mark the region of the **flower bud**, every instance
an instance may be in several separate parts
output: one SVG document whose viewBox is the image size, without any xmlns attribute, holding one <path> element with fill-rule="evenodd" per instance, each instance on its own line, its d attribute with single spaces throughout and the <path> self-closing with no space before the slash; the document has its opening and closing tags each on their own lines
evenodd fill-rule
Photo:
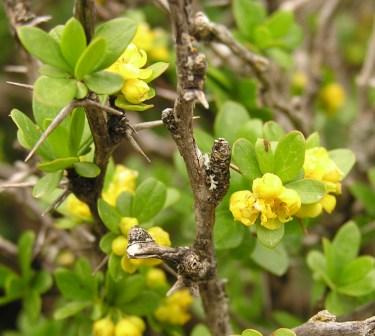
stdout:
<svg viewBox="0 0 375 336">
<path fill-rule="evenodd" d="M 119 236 L 113 240 L 112 243 L 112 251 L 115 255 L 119 256 L 123 256 L 125 255 L 128 243 L 127 239 L 123 236 Z"/>
<path fill-rule="evenodd" d="M 133 104 L 139 104 L 146 100 L 150 98 L 150 92 L 151 90 L 147 83 L 142 80 L 138 79 L 128 79 L 130 80 L 126 80 L 121 91 L 125 97 L 127 101 L 128 101 Z"/>
<path fill-rule="evenodd" d="M 113 335 L 115 328 L 114 324 L 111 319 L 107 318 L 103 318 L 94 322 L 93 327 L 93 335 L 96 336 L 113 336 Z"/>
</svg>

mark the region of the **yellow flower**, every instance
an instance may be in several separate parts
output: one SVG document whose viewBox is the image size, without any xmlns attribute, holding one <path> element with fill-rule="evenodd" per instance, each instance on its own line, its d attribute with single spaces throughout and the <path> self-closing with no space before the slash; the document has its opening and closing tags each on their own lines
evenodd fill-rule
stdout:
<svg viewBox="0 0 375 336">
<path fill-rule="evenodd" d="M 123 236 L 119 236 L 113 240 L 112 243 L 112 251 L 115 255 L 120 256 L 126 255 L 125 254 L 128 243 L 127 239 Z"/>
<path fill-rule="evenodd" d="M 326 109 L 327 113 L 331 115 L 336 113 L 338 109 L 340 109 L 343 105 L 345 101 L 346 97 L 345 92 L 342 86 L 338 83 L 330 83 L 323 88 L 320 94 L 320 97 L 323 104 Z"/>
<path fill-rule="evenodd" d="M 86 203 L 83 202 L 78 199 L 75 195 L 71 194 L 67 197 L 66 204 L 66 210 L 70 216 L 75 217 L 80 220 L 85 221 L 90 221 L 92 220 L 92 216 L 89 208 Z"/>
<path fill-rule="evenodd" d="M 154 90 L 145 82 L 152 77 L 153 72 L 151 68 L 143 68 L 147 62 L 147 55 L 145 51 L 139 48 L 133 43 L 131 43 L 117 61 L 108 68 L 108 71 L 119 74 L 124 79 L 124 83 L 121 91 L 127 101 L 132 104 L 139 104 L 148 99 L 152 98 L 154 95 Z"/>
<path fill-rule="evenodd" d="M 113 336 L 113 335 L 115 328 L 114 324 L 111 319 L 107 318 L 103 318 L 94 322 L 93 327 L 93 335 L 96 336 Z"/>
<path fill-rule="evenodd" d="M 326 193 L 322 199 L 317 203 L 302 206 L 301 210 L 297 213 L 297 217 L 304 218 L 313 218 L 318 216 L 322 213 L 323 209 L 328 213 L 332 213 L 336 205 L 336 200 L 335 196 L 330 194 L 341 194 L 341 181 L 343 177 L 343 174 L 332 159 L 328 156 L 330 155 L 324 147 L 315 147 L 306 151 L 305 156 L 305 161 L 303 166 L 305 178 L 317 180 L 323 183 L 326 188 Z"/>
<path fill-rule="evenodd" d="M 160 269 L 158 268 L 153 268 L 149 270 L 146 275 L 146 283 L 149 288 L 155 288 L 162 287 L 167 284 L 167 281 L 165 273 Z"/>
<path fill-rule="evenodd" d="M 134 318 L 123 318 L 116 324 L 115 331 L 115 336 L 142 336 L 144 329 L 144 323 L 142 324 L 139 323 L 139 320 L 134 320 Z"/>
<path fill-rule="evenodd" d="M 301 201 L 297 192 L 293 190 L 284 187 L 280 178 L 274 174 L 266 173 L 263 177 L 255 179 L 252 186 L 252 192 L 248 190 L 239 191 L 232 194 L 230 201 L 230 209 L 235 219 L 246 225 L 253 225 L 259 217 L 260 219 L 260 224 L 268 229 L 273 230 L 279 228 L 282 224 L 291 220 L 293 215 L 297 213 L 301 206 Z"/>
<path fill-rule="evenodd" d="M 114 174 L 110 183 L 108 187 L 102 194 L 103 199 L 109 204 L 114 206 L 119 195 L 123 192 L 127 192 L 134 193 L 136 185 L 136 180 L 138 176 L 138 172 L 130 169 L 122 165 L 116 165 Z"/>
<path fill-rule="evenodd" d="M 188 310 L 191 305 L 193 300 L 191 295 L 187 289 L 183 289 L 174 293 L 168 297 L 164 299 L 163 303 L 159 306 L 155 313 L 155 317 L 160 321 L 166 323 L 177 325 L 183 325 L 189 321 L 191 317 Z"/>
<path fill-rule="evenodd" d="M 251 192 L 247 190 L 242 190 L 244 191 L 239 191 L 232 194 L 230 200 L 230 210 L 232 213 L 234 218 L 239 221 L 245 225 L 249 226 L 254 224 L 258 216 L 258 211 L 254 208 L 255 198 Z"/>
<path fill-rule="evenodd" d="M 133 217 L 123 217 L 121 220 L 120 225 L 119 223 L 121 233 L 126 237 L 127 237 L 129 230 L 133 227 L 139 224 L 137 218 Z"/>
<path fill-rule="evenodd" d="M 154 92 L 148 85 L 145 81 L 137 79 L 130 79 L 125 81 L 121 91 L 128 102 L 132 103 L 133 104 L 139 104 L 146 100 L 151 98 L 154 96 Z"/>
<path fill-rule="evenodd" d="M 166 45 L 166 35 L 163 31 L 159 29 L 155 29 L 151 30 L 148 24 L 142 23 L 138 25 L 136 34 L 132 42 L 139 48 L 145 50 L 150 57 L 151 58 L 156 61 L 168 61 L 169 57 L 169 53 L 168 49 Z"/>
<path fill-rule="evenodd" d="M 270 173 L 266 173 L 260 178 L 256 178 L 253 182 L 252 188 L 253 192 L 256 196 L 256 197 L 263 198 L 274 198 L 279 196 L 283 190 L 283 187 L 281 179 L 276 175 Z"/>
</svg>

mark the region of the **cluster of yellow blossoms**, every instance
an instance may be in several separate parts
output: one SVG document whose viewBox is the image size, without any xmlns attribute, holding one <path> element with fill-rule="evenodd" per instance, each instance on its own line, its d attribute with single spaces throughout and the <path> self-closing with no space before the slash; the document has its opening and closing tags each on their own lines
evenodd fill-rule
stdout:
<svg viewBox="0 0 375 336">
<path fill-rule="evenodd" d="M 134 226 L 138 224 L 138 219 L 131 217 L 123 217 L 120 223 L 120 230 L 122 234 L 116 238 L 112 242 L 112 252 L 116 255 L 121 257 L 121 266 L 123 270 L 129 273 L 134 273 L 140 265 L 147 266 L 155 266 L 161 263 L 161 260 L 153 258 L 147 259 L 130 259 L 127 254 L 126 251 L 128 245 L 128 241 L 127 239 L 129 230 Z M 168 233 L 159 227 L 155 226 L 147 230 L 148 232 L 158 245 L 166 247 L 171 247 L 171 242 Z"/>
<path fill-rule="evenodd" d="M 93 335 L 96 336 L 142 336 L 144 332 L 146 327 L 144 321 L 140 317 L 136 316 L 128 316 L 121 319 L 115 325 L 111 318 L 105 318 L 95 321 L 93 325 Z"/>
<path fill-rule="evenodd" d="M 297 213 L 301 206 L 301 201 L 299 196 L 296 191 L 283 186 L 282 182 L 278 176 L 270 173 L 266 173 L 260 178 L 254 179 L 252 186 L 252 192 L 248 190 L 239 191 L 232 194 L 230 201 L 230 209 L 235 219 L 248 226 L 253 225 L 259 217 L 260 224 L 268 229 L 273 230 L 278 229 L 282 224 L 291 220 L 293 215 Z"/>
<path fill-rule="evenodd" d="M 114 173 L 111 181 L 107 189 L 103 191 L 102 198 L 108 203 L 113 206 L 114 206 L 119 195 L 123 192 L 128 192 L 133 193 L 136 188 L 136 180 L 138 176 L 138 172 L 130 169 L 122 165 L 116 165 Z M 77 199 L 74 195 L 70 195 L 67 199 L 65 205 L 65 210 L 67 214 L 79 220 L 86 221 L 90 221 L 92 217 L 89 207 L 83 202 Z"/>
<path fill-rule="evenodd" d="M 153 72 L 151 68 L 143 68 L 147 62 L 147 54 L 143 49 L 139 49 L 134 43 L 130 43 L 124 52 L 115 63 L 112 64 L 107 70 L 111 72 L 119 74 L 124 79 L 124 83 L 121 92 L 127 101 L 132 104 L 139 104 L 151 98 L 155 95 L 155 91 L 147 84 L 147 80 L 152 76 Z"/>
<path fill-rule="evenodd" d="M 163 303 L 159 306 L 155 313 L 155 317 L 160 321 L 166 323 L 176 325 L 183 325 L 189 321 L 191 317 L 188 310 L 192 303 L 193 299 L 188 289 L 184 289 L 177 291 L 172 294 L 164 299 Z"/>
<path fill-rule="evenodd" d="M 304 166 L 303 166 L 305 178 L 320 181 L 325 185 L 326 193 L 319 202 L 312 204 L 304 204 L 295 216 L 303 218 L 311 218 L 316 217 L 322 213 L 323 209 L 330 214 L 333 211 L 336 205 L 336 199 L 335 195 L 341 194 L 341 181 L 343 177 L 343 174 L 332 159 L 328 156 L 330 155 L 324 147 L 314 147 L 306 151 L 305 156 Z"/>
</svg>

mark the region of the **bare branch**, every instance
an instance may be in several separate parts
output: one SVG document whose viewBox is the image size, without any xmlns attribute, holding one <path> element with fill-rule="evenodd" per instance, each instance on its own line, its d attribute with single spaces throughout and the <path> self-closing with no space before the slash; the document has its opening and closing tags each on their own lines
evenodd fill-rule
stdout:
<svg viewBox="0 0 375 336">
<path fill-rule="evenodd" d="M 372 317 L 363 321 L 336 322 L 336 317 L 327 311 L 321 311 L 304 324 L 294 329 L 295 333 L 299 336 L 312 336 L 310 335 L 319 336 L 375 336 L 375 317 Z"/>
</svg>

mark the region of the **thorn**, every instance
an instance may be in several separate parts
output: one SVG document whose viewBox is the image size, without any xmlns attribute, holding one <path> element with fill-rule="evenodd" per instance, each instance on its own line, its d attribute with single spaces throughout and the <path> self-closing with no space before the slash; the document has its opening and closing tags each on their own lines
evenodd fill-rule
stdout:
<svg viewBox="0 0 375 336">
<path fill-rule="evenodd" d="M 70 103 L 61 110 L 47 128 L 42 134 L 39 139 L 33 147 L 29 154 L 27 156 L 24 161 L 26 162 L 29 161 L 36 151 L 43 143 L 51 133 L 53 130 L 57 128 L 60 124 L 69 114 L 77 105 L 77 101 L 73 101 Z"/>
<path fill-rule="evenodd" d="M 174 284 L 168 291 L 166 295 L 166 296 L 170 296 L 174 293 L 186 287 L 184 281 L 183 277 L 179 275 L 177 278 L 177 280 Z"/>
<path fill-rule="evenodd" d="M 14 65 L 8 65 L 4 67 L 4 71 L 6 72 L 15 73 L 23 73 L 21 74 L 27 73 L 27 68 L 26 66 Z"/>
<path fill-rule="evenodd" d="M 154 128 L 159 126 L 163 126 L 164 124 L 162 120 L 154 120 L 156 121 L 143 122 L 136 124 L 133 126 L 132 126 L 135 131 L 140 131 L 142 130 Z M 195 116 L 194 115 L 193 120 L 200 119 L 200 116 Z"/>
<path fill-rule="evenodd" d="M 196 90 L 195 93 L 195 95 L 198 100 L 205 109 L 209 109 L 209 104 L 207 100 L 204 92 L 199 90 Z"/>
<path fill-rule="evenodd" d="M 238 166 L 234 165 L 236 164 L 230 163 L 230 168 L 235 171 L 242 175 L 242 173 Z"/>
<path fill-rule="evenodd" d="M 8 81 L 6 81 L 6 84 L 9 84 L 15 86 L 30 89 L 28 90 L 33 90 L 33 85 L 31 85 L 23 83 Z"/>
<path fill-rule="evenodd" d="M 152 161 L 149 158 L 131 134 L 133 132 L 130 130 L 126 132 L 126 136 L 130 143 L 136 151 L 140 154 L 150 163 Z"/>
</svg>

